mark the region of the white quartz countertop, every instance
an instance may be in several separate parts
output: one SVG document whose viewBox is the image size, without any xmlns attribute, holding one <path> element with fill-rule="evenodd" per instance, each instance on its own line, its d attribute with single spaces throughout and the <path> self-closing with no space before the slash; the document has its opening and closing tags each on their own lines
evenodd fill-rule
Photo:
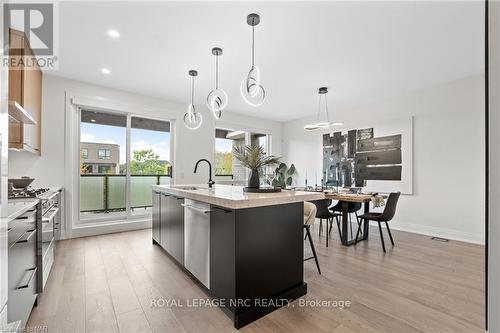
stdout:
<svg viewBox="0 0 500 333">
<path fill-rule="evenodd" d="M 23 214 L 27 211 L 34 207 L 38 203 L 39 199 L 35 198 L 29 198 L 27 199 L 14 199 L 8 200 L 8 219 L 9 223 L 10 221 L 15 219 Z"/>
<path fill-rule="evenodd" d="M 203 185 L 195 184 L 193 185 L 153 185 L 153 190 L 176 196 L 204 202 L 215 205 L 232 209 L 236 209 L 276 205 L 314 200 L 324 199 L 324 193 L 287 190 L 276 193 L 250 193 L 244 192 L 242 186 L 220 185 L 216 184 L 211 189 L 205 184 Z"/>
</svg>

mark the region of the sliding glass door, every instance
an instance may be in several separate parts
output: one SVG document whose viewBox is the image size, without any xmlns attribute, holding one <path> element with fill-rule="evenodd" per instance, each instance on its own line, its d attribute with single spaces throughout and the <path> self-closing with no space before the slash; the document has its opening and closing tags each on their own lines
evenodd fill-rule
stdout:
<svg viewBox="0 0 500 333">
<path fill-rule="evenodd" d="M 170 162 L 170 122 L 155 120 L 123 114 L 95 111 L 81 110 L 80 127 L 80 171 L 79 175 L 80 193 L 80 219 L 122 218 L 132 216 L 151 214 L 151 184 L 170 184 L 172 166 Z"/>
<path fill-rule="evenodd" d="M 132 215 L 150 214 L 152 202 L 151 193 L 151 185 L 170 184 L 172 166 L 170 160 L 170 123 L 166 121 L 161 121 L 135 117 L 131 117 L 131 129 L 130 133 L 131 143 L 130 176 L 130 207 Z"/>
</svg>

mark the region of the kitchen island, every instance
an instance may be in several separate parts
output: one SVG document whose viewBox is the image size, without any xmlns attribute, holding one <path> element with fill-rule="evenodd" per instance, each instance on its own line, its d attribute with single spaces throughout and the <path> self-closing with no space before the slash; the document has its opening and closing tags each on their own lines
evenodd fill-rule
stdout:
<svg viewBox="0 0 500 333">
<path fill-rule="evenodd" d="M 163 186 L 153 186 L 153 242 L 163 248 L 169 256 L 179 264 L 182 269 L 199 283 L 209 296 L 218 302 L 222 310 L 233 319 L 235 328 L 243 327 L 272 311 L 307 293 L 307 285 L 303 280 L 303 202 L 325 198 L 322 193 L 294 191 L 284 191 L 277 193 L 245 193 L 240 186 L 219 185 L 209 188 L 205 185 Z"/>
</svg>

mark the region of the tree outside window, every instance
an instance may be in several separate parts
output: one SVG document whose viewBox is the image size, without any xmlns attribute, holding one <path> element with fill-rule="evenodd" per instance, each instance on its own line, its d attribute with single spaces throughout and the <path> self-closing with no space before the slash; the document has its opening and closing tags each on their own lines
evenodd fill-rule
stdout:
<svg viewBox="0 0 500 333">
<path fill-rule="evenodd" d="M 159 159 L 159 155 L 154 152 L 153 149 L 145 149 L 141 150 L 133 151 L 133 158 L 130 165 L 131 173 L 133 175 L 165 175 L 169 174 L 170 163 L 167 161 L 163 161 Z"/>
</svg>

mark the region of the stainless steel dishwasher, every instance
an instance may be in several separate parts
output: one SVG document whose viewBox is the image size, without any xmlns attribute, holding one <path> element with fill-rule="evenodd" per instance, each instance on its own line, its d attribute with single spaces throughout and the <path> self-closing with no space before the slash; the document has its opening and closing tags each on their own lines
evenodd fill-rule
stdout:
<svg viewBox="0 0 500 333">
<path fill-rule="evenodd" d="M 184 210 L 184 267 L 190 272 L 206 287 L 210 289 L 210 205 L 206 203 L 187 199 L 183 202 Z"/>
</svg>

